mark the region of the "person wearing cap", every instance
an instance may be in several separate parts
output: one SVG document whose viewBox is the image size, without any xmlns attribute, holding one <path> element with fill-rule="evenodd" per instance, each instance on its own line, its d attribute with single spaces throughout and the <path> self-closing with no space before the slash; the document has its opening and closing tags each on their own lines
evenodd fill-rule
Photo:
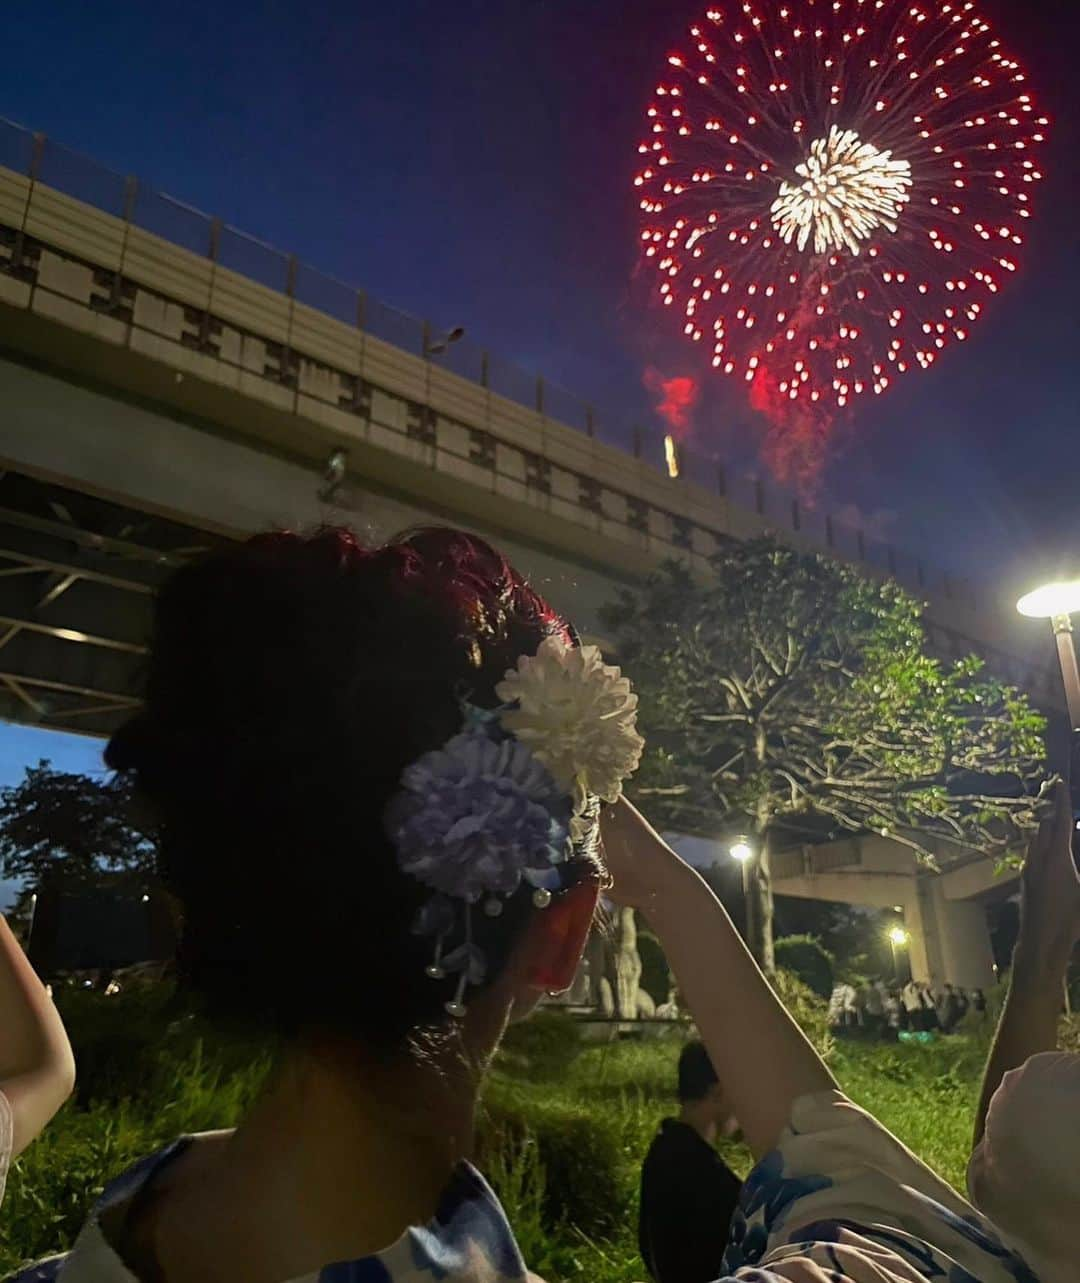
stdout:
<svg viewBox="0 0 1080 1283">
<path fill-rule="evenodd" d="M 686 1044 L 678 1062 L 679 1117 L 665 1119 L 646 1156 L 642 1170 L 638 1245 L 647 1270 L 656 1283 L 708 1283 L 720 1275 L 732 1215 L 736 1208 L 742 1183 L 714 1149 L 717 1136 L 731 1121 L 731 1108 L 705 1047 L 698 1041 Z"/>
</svg>

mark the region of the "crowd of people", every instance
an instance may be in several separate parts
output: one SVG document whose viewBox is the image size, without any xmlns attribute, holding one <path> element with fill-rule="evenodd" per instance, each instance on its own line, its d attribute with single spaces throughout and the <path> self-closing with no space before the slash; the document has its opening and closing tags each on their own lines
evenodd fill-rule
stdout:
<svg viewBox="0 0 1080 1283">
<path fill-rule="evenodd" d="M 969 990 L 947 983 L 935 991 L 929 983 L 910 980 L 902 988 L 888 987 L 880 978 L 857 985 L 843 980 L 835 986 L 830 997 L 828 1019 L 830 1028 L 837 1037 L 860 1036 L 876 1040 L 895 1041 L 905 1032 L 954 1034 L 971 1011 L 984 1016 L 987 1011 L 986 993 L 980 988 Z"/>
<path fill-rule="evenodd" d="M 631 686 L 488 543 L 461 531 L 424 529 L 371 548 L 345 530 L 260 536 L 178 570 L 158 594 L 145 706 L 108 744 L 108 766 L 128 773 L 158 825 L 162 876 L 179 909 L 178 977 L 219 1025 L 262 1035 L 277 1066 L 237 1128 L 182 1136 L 119 1174 L 96 1200 L 72 1249 L 19 1271 L 14 1283 L 524 1283 L 530 1275 L 502 1206 L 470 1159 L 480 1083 L 508 1024 L 572 984 L 602 891 L 641 913 L 661 942 L 703 1043 L 680 1067 L 681 1117 L 661 1132 L 644 1174 L 642 1250 L 659 1283 L 1063 1283 L 1076 1277 L 1072 1236 L 1080 1118 L 1077 1058 L 1055 1052 L 1063 977 L 1080 928 L 1080 884 L 1071 857 L 1072 816 L 1063 786 L 1027 857 L 1020 943 L 980 1102 L 968 1199 L 952 1189 L 842 1092 L 830 1069 L 784 1008 L 709 886 L 621 794 L 642 753 Z M 27 1146 L 71 1092 L 76 1067 L 56 1009 L 5 927 L 0 927 L 0 1165 Z M 709 1159 L 708 1148 L 731 1117 L 758 1165 L 740 1186 Z M 711 1243 L 699 1251 L 683 1213 L 710 1227 Z"/>
</svg>

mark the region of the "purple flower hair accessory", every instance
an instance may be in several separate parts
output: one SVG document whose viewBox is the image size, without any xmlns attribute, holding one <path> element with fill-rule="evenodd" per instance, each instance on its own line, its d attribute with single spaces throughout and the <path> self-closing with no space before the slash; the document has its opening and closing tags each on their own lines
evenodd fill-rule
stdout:
<svg viewBox="0 0 1080 1283">
<path fill-rule="evenodd" d="M 518 740 L 502 736 L 495 725 L 474 720 L 440 749 L 425 754 L 403 772 L 401 789 L 388 810 L 387 824 L 402 870 L 442 895 L 474 904 L 486 895 L 506 897 L 514 893 L 527 873 L 539 874 L 566 860 L 569 854 L 569 802 L 549 772 Z"/>
</svg>

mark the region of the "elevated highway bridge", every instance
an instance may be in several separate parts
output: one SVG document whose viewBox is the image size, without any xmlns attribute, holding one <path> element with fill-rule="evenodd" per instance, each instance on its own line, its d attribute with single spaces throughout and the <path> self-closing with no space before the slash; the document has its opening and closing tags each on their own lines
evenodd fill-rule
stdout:
<svg viewBox="0 0 1080 1283">
<path fill-rule="evenodd" d="M 873 576 L 894 578 L 927 601 L 931 641 L 947 657 L 979 651 L 993 669 L 1049 706 L 1058 700 L 1053 651 L 1042 631 L 1026 628 L 994 597 L 802 504 L 775 487 L 730 476 L 718 463 L 681 451 L 674 476 L 659 433 L 620 425 L 562 389 L 325 276 L 210 217 L 34 135 L 0 123 L 0 716 L 91 735 L 106 735 L 137 703 L 154 588 L 169 569 L 200 550 L 269 527 L 345 522 L 378 539 L 417 522 L 450 521 L 493 537 L 586 635 L 599 635 L 597 605 L 667 557 L 679 556 L 701 571 L 720 543 L 771 531 L 796 547 L 823 550 Z M 791 889 L 811 894 L 803 866 L 790 876 Z"/>
</svg>

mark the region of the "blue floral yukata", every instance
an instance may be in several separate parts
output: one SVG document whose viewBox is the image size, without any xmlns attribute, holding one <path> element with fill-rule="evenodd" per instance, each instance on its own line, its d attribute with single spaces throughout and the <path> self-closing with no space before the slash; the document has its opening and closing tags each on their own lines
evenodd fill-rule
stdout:
<svg viewBox="0 0 1080 1283">
<path fill-rule="evenodd" d="M 493 1192 L 474 1167 L 461 1162 L 443 1196 L 435 1216 L 427 1226 L 408 1229 L 394 1244 L 377 1254 L 361 1260 L 332 1264 L 288 1283 L 522 1283 L 528 1275 L 504 1212 Z M 193 1141 L 184 1136 L 159 1152 L 141 1160 L 106 1188 L 80 1233 L 70 1253 L 49 1258 L 8 1277 L 10 1283 L 139 1283 L 100 1228 L 103 1214 L 128 1206 L 139 1190 Z"/>
<path fill-rule="evenodd" d="M 833 1090 L 800 1099 L 778 1149 L 763 1160 L 747 1179 L 732 1224 L 722 1283 L 1059 1283 L 1070 1275 L 1037 1276 L 976 1211 L 864 1111 Z M 410 1230 L 384 1251 L 360 1261 L 332 1264 L 293 1283 L 522 1283 L 528 1275 L 502 1208 L 482 1177 L 466 1163 L 460 1165 L 430 1225 Z M 138 1283 L 101 1232 L 101 1213 L 123 1205 L 192 1140 L 184 1138 L 142 1161 L 108 1187 L 68 1255 L 46 1260 L 15 1275 L 9 1283 Z"/>
</svg>

